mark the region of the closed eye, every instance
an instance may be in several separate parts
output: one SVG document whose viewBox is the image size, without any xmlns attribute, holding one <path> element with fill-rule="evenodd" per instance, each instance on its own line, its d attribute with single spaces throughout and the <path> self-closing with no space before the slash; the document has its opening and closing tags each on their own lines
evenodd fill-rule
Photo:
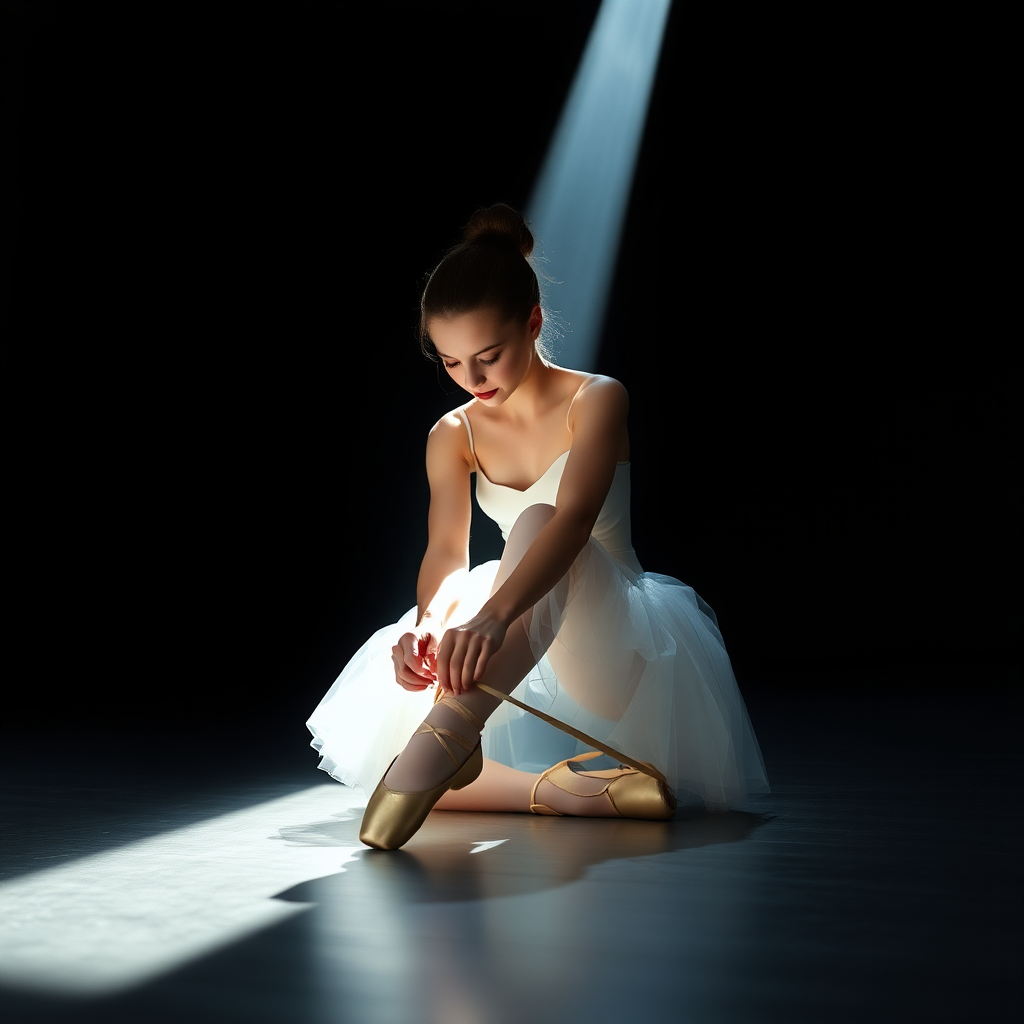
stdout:
<svg viewBox="0 0 1024 1024">
<path fill-rule="evenodd" d="M 500 352 L 491 359 L 484 359 L 478 360 L 482 364 L 488 366 L 494 365 L 499 359 L 501 354 Z M 453 369 L 460 365 L 458 361 L 449 362 L 447 361 L 443 361 L 444 366 L 449 369 Z"/>
</svg>

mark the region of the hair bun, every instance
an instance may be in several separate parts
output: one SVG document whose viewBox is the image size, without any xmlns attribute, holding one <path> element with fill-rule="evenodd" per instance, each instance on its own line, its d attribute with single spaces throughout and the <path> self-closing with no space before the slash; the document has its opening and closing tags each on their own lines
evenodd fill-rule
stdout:
<svg viewBox="0 0 1024 1024">
<path fill-rule="evenodd" d="M 524 219 L 516 210 L 504 203 L 497 203 L 489 207 L 477 210 L 473 215 L 463 231 L 463 243 L 468 244 L 499 244 L 505 246 L 512 246 L 524 257 L 529 257 L 534 247 L 534 238 Z"/>
</svg>

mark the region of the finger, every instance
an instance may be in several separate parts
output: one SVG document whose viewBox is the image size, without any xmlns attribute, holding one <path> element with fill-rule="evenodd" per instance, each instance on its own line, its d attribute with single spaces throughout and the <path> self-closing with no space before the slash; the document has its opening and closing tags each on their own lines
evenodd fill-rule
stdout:
<svg viewBox="0 0 1024 1024">
<path fill-rule="evenodd" d="M 397 679 L 397 684 L 407 691 L 412 692 L 421 692 L 429 688 L 429 684 L 421 684 L 408 682 L 402 679 Z"/>
<path fill-rule="evenodd" d="M 414 671 L 410 671 L 405 660 L 405 651 L 397 645 L 392 648 L 392 656 L 396 679 L 399 685 L 408 690 L 420 691 L 433 684 L 433 679 L 425 677 Z"/>
<path fill-rule="evenodd" d="M 453 647 L 449 663 L 449 684 L 453 695 L 459 696 L 464 691 L 463 680 L 464 667 L 467 653 L 468 640 L 465 633 L 460 633 Z"/>
<path fill-rule="evenodd" d="M 468 691 L 480 677 L 489 657 L 489 641 L 485 639 L 474 645 L 471 654 L 466 660 L 463 667 L 463 689 Z"/>
<path fill-rule="evenodd" d="M 477 682 L 483 677 L 486 667 L 489 662 L 492 652 L 492 646 L 489 638 L 483 644 L 475 663 L 475 668 L 471 682 Z"/>
<path fill-rule="evenodd" d="M 406 690 L 421 691 L 428 688 L 433 685 L 433 680 L 429 680 L 403 670 L 396 673 L 396 682 Z"/>
<path fill-rule="evenodd" d="M 473 686 L 482 671 L 479 665 L 487 663 L 491 646 L 490 638 L 473 633 L 465 650 L 460 673 L 460 687 L 463 692 L 468 691 Z"/>
<path fill-rule="evenodd" d="M 429 688 L 430 684 L 418 678 L 401 675 L 396 675 L 396 682 L 399 686 L 408 691 L 419 692 Z"/>
<path fill-rule="evenodd" d="M 449 673 L 448 675 L 450 692 L 456 696 L 460 695 L 462 691 L 461 682 L 461 675 L 463 659 L 462 652 L 457 649 L 453 652 L 449 667 Z"/>
<path fill-rule="evenodd" d="M 451 692 L 450 671 L 450 661 L 451 649 L 453 645 L 450 633 L 446 632 L 438 648 L 436 655 L 436 677 L 439 685 L 447 692 Z"/>
<path fill-rule="evenodd" d="M 412 664 L 411 660 L 415 643 L 415 639 L 413 635 L 408 633 L 400 637 L 397 643 L 392 647 L 392 656 L 397 666 L 400 662 L 404 664 Z"/>
<path fill-rule="evenodd" d="M 421 676 L 433 683 L 431 675 L 426 665 L 423 658 L 418 652 L 418 646 L 414 649 L 411 645 L 408 649 L 402 646 L 402 660 L 412 674 Z"/>
<path fill-rule="evenodd" d="M 430 684 L 435 683 L 435 678 L 434 674 L 426 664 L 421 660 L 413 660 L 415 661 L 405 663 L 406 670 L 413 675 Z"/>
<path fill-rule="evenodd" d="M 436 650 L 437 642 L 435 638 L 431 636 L 423 639 L 422 650 L 420 658 L 421 670 L 423 674 L 429 676 L 433 682 L 436 678 Z M 430 648 L 433 644 L 433 650 Z"/>
</svg>

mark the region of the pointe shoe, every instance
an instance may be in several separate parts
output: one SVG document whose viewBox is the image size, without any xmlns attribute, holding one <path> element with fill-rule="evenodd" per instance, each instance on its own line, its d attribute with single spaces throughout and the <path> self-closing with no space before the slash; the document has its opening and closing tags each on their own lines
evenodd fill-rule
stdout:
<svg viewBox="0 0 1024 1024">
<path fill-rule="evenodd" d="M 449 778 L 434 788 L 422 791 L 402 792 L 391 790 L 385 784 L 386 772 L 379 782 L 364 811 L 359 837 L 364 844 L 380 850 L 395 850 L 405 844 L 422 825 L 433 806 L 450 789 L 458 790 L 471 784 L 482 772 L 483 760 L 479 737 L 474 743 L 454 731 L 425 722 L 413 734 L 431 733 L 435 736 L 455 763 L 456 769 Z M 485 724 L 470 710 L 450 696 L 436 701 L 454 709 L 480 732 Z M 460 765 L 448 739 L 455 741 L 470 752 L 468 759 Z"/>
<path fill-rule="evenodd" d="M 545 780 L 564 792 L 575 796 L 593 798 L 605 796 L 618 817 L 649 820 L 669 820 L 676 809 L 676 802 L 666 784 L 636 769 L 625 767 L 619 769 L 586 773 L 585 778 L 603 780 L 607 783 L 597 792 L 592 792 L 578 781 L 578 774 L 569 766 L 600 756 L 602 751 L 592 751 L 560 762 L 540 775 L 532 790 L 530 810 L 534 814 L 564 816 L 560 812 L 536 801 L 537 787 Z"/>
</svg>

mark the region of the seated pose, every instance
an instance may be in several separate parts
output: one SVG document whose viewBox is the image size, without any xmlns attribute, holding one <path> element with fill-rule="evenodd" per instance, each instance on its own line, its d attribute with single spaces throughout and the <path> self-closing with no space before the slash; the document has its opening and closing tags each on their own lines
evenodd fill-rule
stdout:
<svg viewBox="0 0 1024 1024">
<path fill-rule="evenodd" d="M 544 354 L 540 337 L 544 319 L 539 282 L 530 260 L 534 237 L 518 211 L 501 203 L 478 211 L 428 279 L 421 298 L 420 346 L 471 397 L 432 426 L 425 445 L 429 492 L 428 543 L 419 569 L 416 607 L 369 638 L 350 661 L 306 723 L 325 772 L 369 794 L 360 832 L 362 842 L 379 849 L 398 849 L 414 835 L 432 809 L 667 819 L 684 803 L 722 811 L 767 788 L 764 764 L 713 611 L 690 587 L 668 576 L 643 571 L 630 539 L 630 452 L 627 391 L 617 379 L 558 366 Z M 476 501 L 502 530 L 502 558 L 470 568 L 469 547 L 474 473 Z"/>
</svg>

